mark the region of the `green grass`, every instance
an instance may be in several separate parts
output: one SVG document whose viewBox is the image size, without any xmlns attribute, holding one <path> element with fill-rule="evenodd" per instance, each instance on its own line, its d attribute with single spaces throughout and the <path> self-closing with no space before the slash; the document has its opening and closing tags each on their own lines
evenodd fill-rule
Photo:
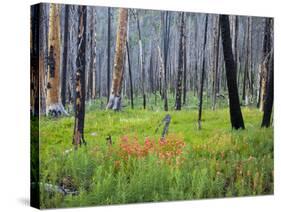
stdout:
<svg viewBox="0 0 281 212">
<path fill-rule="evenodd" d="M 41 204 L 42 208 L 66 207 L 160 201 L 226 197 L 273 194 L 273 128 L 261 129 L 260 125 L 262 114 L 257 109 L 243 108 L 243 114 L 246 130 L 231 130 L 228 108 L 223 108 L 215 111 L 203 109 L 202 131 L 197 129 L 197 111 L 184 107 L 182 111 L 168 111 L 172 118 L 169 129 L 170 140 L 177 139 L 185 143 L 182 155 L 173 157 L 171 161 L 163 160 L 154 152 L 142 157 L 129 156 L 125 158 L 121 156 L 122 150 L 120 146 L 121 138 L 126 135 L 130 139 L 136 138 L 141 146 L 147 137 L 157 142 L 161 134 L 162 127 L 156 134 L 155 130 L 167 112 L 159 110 L 160 104 L 148 110 L 143 110 L 138 107 L 134 110 L 129 109 L 129 104 L 120 112 L 107 111 L 100 109 L 100 102 L 88 105 L 85 122 L 85 138 L 88 146 L 83 146 L 77 150 L 65 155 L 65 151 L 72 149 L 72 139 L 74 119 L 72 116 L 55 119 L 41 117 L 40 122 L 40 182 L 59 185 L 62 179 L 67 176 L 71 177 L 73 184 L 79 191 L 79 195 L 73 196 L 63 196 L 59 194 L 50 194 L 41 187 Z M 112 136 L 113 144 L 111 148 L 105 140 L 108 135 Z M 178 164 L 178 159 L 182 160 Z"/>
</svg>

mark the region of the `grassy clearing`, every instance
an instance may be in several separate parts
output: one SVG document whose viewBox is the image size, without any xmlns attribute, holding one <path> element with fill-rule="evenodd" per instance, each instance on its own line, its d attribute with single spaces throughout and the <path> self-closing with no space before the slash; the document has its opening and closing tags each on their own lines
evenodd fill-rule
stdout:
<svg viewBox="0 0 281 212">
<path fill-rule="evenodd" d="M 154 107 L 154 111 L 137 109 L 133 110 L 127 108 L 119 113 L 97 109 L 100 105 L 92 105 L 88 107 L 85 122 L 85 138 L 88 146 L 81 148 L 77 151 L 69 151 L 72 147 L 72 140 L 74 117 L 67 117 L 56 119 L 41 117 L 40 124 L 40 176 L 41 182 L 59 185 L 65 177 L 69 176 L 72 186 L 78 189 L 80 195 L 72 196 L 63 196 L 59 194 L 51 194 L 41 189 L 41 204 L 43 208 L 56 207 L 66 207 L 143 202 L 174 200 L 179 200 L 272 194 L 273 190 L 273 128 L 261 129 L 260 124 L 262 114 L 256 109 L 243 108 L 243 113 L 246 129 L 242 131 L 231 131 L 228 109 L 221 109 L 214 111 L 204 109 L 203 114 L 202 131 L 197 130 L 197 111 L 185 108 L 181 111 L 168 111 L 172 118 L 169 130 L 169 135 L 163 148 L 159 142 L 162 128 L 155 134 L 156 127 L 166 114 Z M 112 135 L 113 145 L 109 146 L 105 140 L 108 135 Z M 185 144 L 179 151 L 177 144 L 181 142 Z M 125 138 L 127 147 L 122 146 Z M 148 147 L 151 143 L 153 143 L 153 147 Z"/>
</svg>

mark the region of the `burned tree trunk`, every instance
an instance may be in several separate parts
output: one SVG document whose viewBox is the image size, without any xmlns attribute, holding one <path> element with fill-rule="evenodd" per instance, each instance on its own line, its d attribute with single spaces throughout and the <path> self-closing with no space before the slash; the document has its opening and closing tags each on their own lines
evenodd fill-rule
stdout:
<svg viewBox="0 0 281 212">
<path fill-rule="evenodd" d="M 163 63 L 162 76 L 163 84 L 162 91 L 164 99 L 164 110 L 167 111 L 168 111 L 168 98 L 167 89 L 168 91 L 167 80 L 168 62 L 169 43 L 170 41 L 170 33 L 171 17 L 168 11 L 164 12 L 166 13 L 162 13 L 163 31 L 163 47 L 164 53 L 163 55 L 164 59 Z"/>
<path fill-rule="evenodd" d="M 129 45 L 127 40 L 126 42 L 126 48 L 127 52 L 128 64 L 129 77 L 130 85 L 130 96 L 131 104 L 131 108 L 134 109 L 134 105 L 133 94 L 133 83 L 132 78 L 131 63 L 130 58 Z"/>
<path fill-rule="evenodd" d="M 72 143 L 75 147 L 76 150 L 80 144 L 86 144 L 84 137 L 84 129 L 85 107 L 85 95 L 86 91 L 85 86 L 85 57 L 86 37 L 87 15 L 87 11 L 86 6 L 79 6 L 78 10 L 79 16 L 78 42 L 78 54 L 76 62 L 77 66 L 76 77 L 76 81 L 75 104 L 75 119 L 73 139 L 73 143 Z"/>
<path fill-rule="evenodd" d="M 50 4 L 49 21 L 48 47 L 48 62 L 47 85 L 47 89 L 46 112 L 47 115 L 55 116 L 59 116 L 67 113 L 61 103 L 60 96 L 60 53 L 61 44 L 60 41 L 60 24 L 59 5 L 54 4 Z"/>
<path fill-rule="evenodd" d="M 207 34 L 208 19 L 208 15 L 206 15 L 205 26 L 204 38 L 203 53 L 203 62 L 201 79 L 200 88 L 199 104 L 198 121 L 198 128 L 200 131 L 201 127 L 202 112 L 203 96 L 204 83 L 205 73 L 205 52 L 206 48 Z"/>
<path fill-rule="evenodd" d="M 40 87 L 39 80 L 39 73 L 40 63 L 42 63 L 42 61 L 39 55 L 39 53 L 41 57 L 41 53 L 39 49 L 40 41 L 39 42 L 40 37 L 39 35 L 40 27 L 39 22 L 41 10 L 40 6 L 35 5 L 31 9 L 31 24 L 30 45 L 30 63 L 31 67 L 30 72 L 30 110 L 32 115 L 39 115 L 39 85 Z"/>
<path fill-rule="evenodd" d="M 108 102 L 107 109 L 112 109 L 118 112 L 121 108 L 121 98 L 122 78 L 123 74 L 124 58 L 124 54 L 126 42 L 127 27 L 128 13 L 128 9 L 122 8 L 121 7 L 119 14 L 119 18 L 118 22 L 119 22 L 116 41 L 116 45 L 114 63 L 114 68 L 112 84 L 110 97 Z"/>
<path fill-rule="evenodd" d="M 230 116 L 232 127 L 232 128 L 237 129 L 244 129 L 244 123 L 240 107 L 238 92 L 237 86 L 236 69 L 236 65 L 234 61 L 233 56 L 231 44 L 230 30 L 229 23 L 229 19 L 227 15 L 220 15 L 220 24 L 222 40 L 224 57 L 226 72 L 226 76 L 229 98 L 229 102 Z"/>
<path fill-rule="evenodd" d="M 271 21 L 268 17 L 265 22 L 264 38 L 263 45 L 263 56 L 261 65 L 260 82 L 260 110 L 263 111 L 264 109 L 265 102 L 266 96 L 266 91 L 268 79 L 268 72 L 270 64 L 269 61 L 270 61 L 271 43 L 270 21 Z"/>
<path fill-rule="evenodd" d="M 264 103 L 264 112 L 261 127 L 269 127 L 270 125 L 271 116 L 273 107 L 273 100 L 274 96 L 273 92 L 274 82 L 273 63 L 273 53 L 269 60 L 270 65 L 269 66 L 268 75 L 268 79 L 266 91 L 266 95 Z"/>
<path fill-rule="evenodd" d="M 39 59 L 39 52 L 40 52 L 40 56 L 42 55 L 40 51 L 39 48 L 39 43 L 40 35 L 39 37 L 40 25 L 39 21 L 40 17 L 40 13 L 42 12 L 40 6 L 33 6 L 31 10 L 31 31 L 30 42 L 31 46 L 30 51 L 30 62 L 31 66 L 30 75 L 30 91 L 31 91 L 30 95 L 30 99 L 31 113 L 34 115 L 39 115 L 39 81 L 39 73 L 40 63 L 42 63 L 42 58 L 40 57 Z"/>
<path fill-rule="evenodd" d="M 265 59 L 265 66 L 267 70 L 266 83 L 266 90 L 265 92 L 266 94 L 263 108 L 264 112 L 261 127 L 268 127 L 270 126 L 270 122 L 273 106 L 273 100 L 274 96 L 273 92 L 274 82 L 274 65 L 273 67 L 274 57 L 272 47 L 271 33 L 273 26 L 273 19 L 269 19 L 266 23 L 267 27 L 269 28 L 264 38 L 264 42 L 266 42 L 268 53 L 268 54 Z"/>
<path fill-rule="evenodd" d="M 66 85 L 67 79 L 66 75 L 67 73 L 68 57 L 68 34 L 69 29 L 68 25 L 69 13 L 69 5 L 65 5 L 65 12 L 64 29 L 64 42 L 63 55 L 62 74 L 61 97 L 61 101 L 63 106 L 65 107 L 66 101 Z"/>
<path fill-rule="evenodd" d="M 161 136 L 161 140 L 162 138 L 163 140 L 168 133 L 169 125 L 171 121 L 171 117 L 168 113 L 160 123 L 156 129 L 155 132 L 157 132 L 160 126 L 164 124 L 164 126 Z"/>
<path fill-rule="evenodd" d="M 108 7 L 108 22 L 107 37 L 108 35 L 107 40 L 107 100 L 109 103 L 110 93 L 110 62 L 111 58 L 110 53 L 111 49 L 110 48 L 111 30 L 111 9 L 112 8 Z"/>
<path fill-rule="evenodd" d="M 179 51 L 178 68 L 177 85 L 176 95 L 175 110 L 181 110 L 182 96 L 182 84 L 183 66 L 184 46 L 184 13 L 181 13 L 181 19 L 180 34 Z"/>
<path fill-rule="evenodd" d="M 183 69 L 184 72 L 182 73 L 184 74 L 183 79 L 183 105 L 187 104 L 186 103 L 186 99 L 187 87 L 187 61 L 186 44 L 186 29 L 185 27 L 183 42 Z"/>
</svg>

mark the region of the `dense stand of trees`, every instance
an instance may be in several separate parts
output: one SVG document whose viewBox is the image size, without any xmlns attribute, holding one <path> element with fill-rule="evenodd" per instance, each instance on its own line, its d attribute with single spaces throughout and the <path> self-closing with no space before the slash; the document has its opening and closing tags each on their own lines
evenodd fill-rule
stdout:
<svg viewBox="0 0 281 212">
<path fill-rule="evenodd" d="M 207 107 L 215 110 L 219 107 L 218 100 L 223 99 L 229 104 L 231 125 L 235 129 L 244 129 L 244 122 L 240 106 L 248 106 L 257 107 L 264 112 L 262 126 L 266 127 L 270 126 L 273 106 L 273 19 L 271 18 L 177 12 L 110 8 L 71 5 L 41 4 L 37 12 L 32 10 L 31 29 L 31 97 L 32 113 L 57 116 L 75 112 L 75 125 L 73 143 L 77 145 L 85 142 L 83 134 L 85 111 L 85 102 L 91 102 L 101 98 L 103 103 L 100 108 L 118 110 L 127 104 L 136 109 L 136 98 L 142 98 L 142 109 L 149 109 L 161 99 L 163 103 L 162 107 L 165 112 L 174 108 L 168 100 L 173 99 L 175 111 L 190 107 L 190 98 L 197 98 L 199 114 L 198 119 L 199 128 L 201 128 L 202 110 Z M 40 110 L 36 111 L 36 105 L 40 105 Z M 40 77 L 36 79 L 37 70 Z M 38 13 L 38 18 L 33 17 Z"/>
</svg>

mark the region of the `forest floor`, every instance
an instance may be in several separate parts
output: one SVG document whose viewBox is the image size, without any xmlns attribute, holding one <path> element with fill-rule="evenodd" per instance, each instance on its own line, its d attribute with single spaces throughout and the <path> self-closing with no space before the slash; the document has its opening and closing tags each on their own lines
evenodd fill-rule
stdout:
<svg viewBox="0 0 281 212">
<path fill-rule="evenodd" d="M 198 110 L 169 111 L 171 118 L 168 135 L 165 140 L 160 139 L 163 126 L 156 132 L 156 128 L 168 112 L 137 109 L 133 110 L 127 108 L 120 112 L 116 112 L 94 109 L 89 105 L 85 119 L 85 139 L 88 145 L 79 147 L 75 152 L 72 143 L 74 117 L 52 118 L 40 117 L 40 181 L 44 184 L 60 186 L 76 192 L 76 195 L 63 195 L 58 192 L 51 192 L 41 185 L 41 203 L 43 208 L 85 206 L 96 205 L 175 200 L 180 200 L 273 194 L 273 128 L 260 129 L 262 114 L 259 110 L 243 107 L 242 111 L 246 129 L 236 131 L 231 129 L 228 109 L 209 110 L 203 109 L 202 129 L 198 131 L 197 124 Z M 112 146 L 106 137 L 111 136 Z"/>
</svg>

